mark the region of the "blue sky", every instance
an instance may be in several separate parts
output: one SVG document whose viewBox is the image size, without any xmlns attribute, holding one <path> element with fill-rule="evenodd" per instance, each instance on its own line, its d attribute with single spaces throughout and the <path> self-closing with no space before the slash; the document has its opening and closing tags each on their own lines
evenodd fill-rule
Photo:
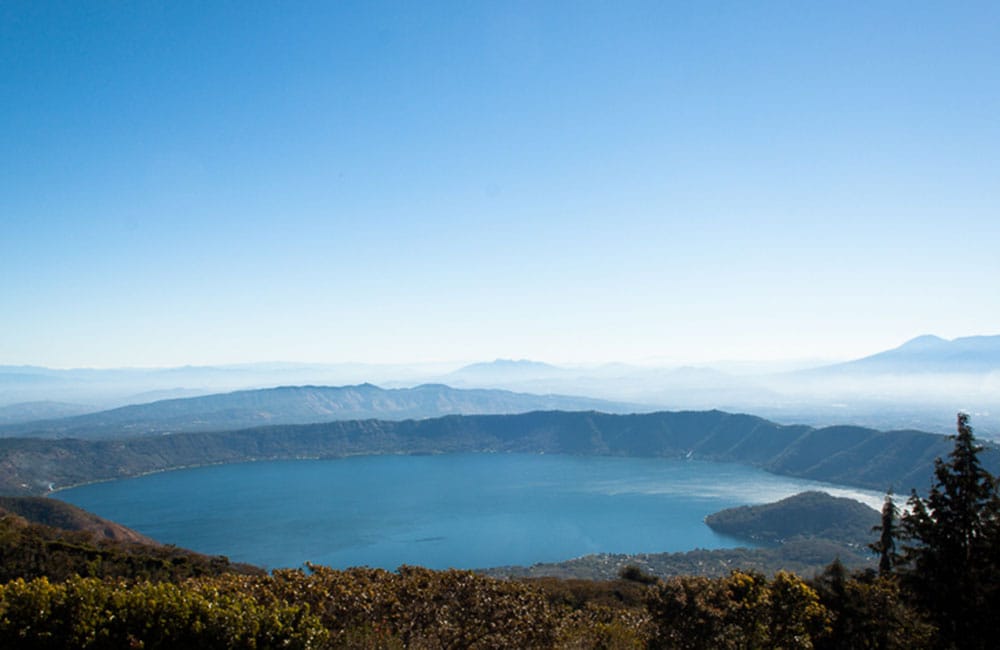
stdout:
<svg viewBox="0 0 1000 650">
<path fill-rule="evenodd" d="M 0 363 L 98 367 L 203 364 L 267 360 L 404 362 L 528 357 L 557 362 L 861 357 L 926 332 L 951 337 L 1000 331 L 1000 7 L 997 3 L 497 2 L 138 3 L 12 2 L 0 6 Z"/>
</svg>

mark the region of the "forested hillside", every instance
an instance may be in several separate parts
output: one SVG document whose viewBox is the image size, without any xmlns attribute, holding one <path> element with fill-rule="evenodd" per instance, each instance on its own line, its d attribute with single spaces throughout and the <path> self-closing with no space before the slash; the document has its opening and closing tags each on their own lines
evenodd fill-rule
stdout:
<svg viewBox="0 0 1000 650">
<path fill-rule="evenodd" d="M 731 508 L 709 515 L 704 522 L 716 532 L 759 543 L 775 544 L 794 538 L 810 537 L 863 544 L 871 535 L 872 528 L 879 524 L 879 512 L 853 499 L 835 497 L 822 492 L 812 491 L 795 495 L 774 503 Z"/>
<path fill-rule="evenodd" d="M 70 531 L 83 531 L 91 534 L 98 538 L 123 542 L 138 542 L 146 544 L 156 544 L 152 540 L 131 529 L 93 514 L 76 506 L 59 500 L 40 497 L 16 497 L 0 496 L 0 513 L 9 513 L 22 518 L 27 522 Z"/>
<path fill-rule="evenodd" d="M 627 554 L 599 553 L 552 563 L 538 563 L 528 566 L 493 567 L 483 571 L 489 575 L 507 577 L 535 577 L 548 576 L 564 578 L 609 579 L 630 567 L 661 578 L 689 575 L 724 577 L 734 569 L 753 570 L 772 576 L 783 570 L 809 576 L 820 572 L 837 557 L 847 567 L 857 570 L 876 567 L 868 545 L 873 539 L 872 527 L 879 523 L 879 513 L 866 505 L 848 498 L 837 498 L 821 492 L 805 492 L 774 503 L 725 509 L 707 516 L 705 522 L 717 532 L 750 542 L 754 547 L 688 550 L 684 552 Z"/>
<path fill-rule="evenodd" d="M 945 436 L 912 431 L 884 432 L 857 427 L 782 426 L 754 416 L 711 411 L 616 415 L 594 412 L 550 411 L 517 415 L 459 416 L 397 422 L 374 420 L 344 421 L 310 425 L 265 427 L 232 432 L 188 433 L 110 441 L 0 439 L 0 493 L 26 495 L 90 481 L 125 477 L 178 467 L 278 458 L 333 457 L 354 454 L 480 452 L 509 452 L 678 457 L 746 463 L 775 473 L 879 490 L 926 489 L 935 458 L 946 454 L 950 444 Z M 990 448 L 982 457 L 989 468 L 1000 466 L 997 450 Z"/>
<path fill-rule="evenodd" d="M 18 579 L 45 578 L 51 580 L 65 580 L 75 575 L 102 578 L 119 578 L 161 580 L 179 580 L 188 577 L 229 573 L 264 573 L 260 569 L 247 565 L 230 563 L 225 557 L 212 557 L 171 546 L 163 546 L 139 535 L 137 539 L 108 538 L 103 532 L 86 529 L 71 530 L 32 522 L 7 510 L 0 510 L 0 582 Z"/>
</svg>

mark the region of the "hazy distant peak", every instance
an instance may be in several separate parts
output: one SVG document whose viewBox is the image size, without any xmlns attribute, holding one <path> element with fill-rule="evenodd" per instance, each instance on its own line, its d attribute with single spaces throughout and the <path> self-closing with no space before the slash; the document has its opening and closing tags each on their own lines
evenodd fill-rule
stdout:
<svg viewBox="0 0 1000 650">
<path fill-rule="evenodd" d="M 557 369 L 556 366 L 547 363 L 525 359 L 508 359 L 498 358 L 491 362 L 481 362 L 468 365 L 463 369 L 478 368 L 492 368 L 501 369 L 505 368 L 518 369 Z"/>
<path fill-rule="evenodd" d="M 311 384 L 295 385 L 285 385 L 272 388 L 265 388 L 243 389 L 239 391 L 232 391 L 238 393 L 252 393 L 264 391 L 280 391 L 303 392 L 332 391 L 359 390 L 383 390 L 379 386 L 366 382 L 358 384 L 334 386 L 326 385 Z"/>
<path fill-rule="evenodd" d="M 934 335 L 923 335 L 910 340 L 898 347 L 845 363 L 818 369 L 818 372 L 850 370 L 891 374 L 930 373 L 950 373 L 991 372 L 1000 369 L 1000 336 L 994 335 L 957 338 L 950 341 Z"/>
<path fill-rule="evenodd" d="M 948 341 L 935 335 L 927 334 L 913 338 L 895 349 L 900 350 L 907 350 L 912 351 L 925 350 L 937 348 L 948 345 Z"/>
<path fill-rule="evenodd" d="M 467 365 L 447 375 L 444 379 L 449 380 L 460 379 L 467 379 L 479 381 L 502 381 L 515 379 L 519 380 L 543 378 L 560 375 L 566 372 L 564 369 L 547 363 L 525 359 L 497 359 L 491 362 L 480 362 Z"/>
<path fill-rule="evenodd" d="M 1000 349 L 1000 335 L 979 335 L 960 337 L 949 340 L 933 335 L 922 335 L 908 341 L 896 349 L 912 351 L 944 349 L 946 348 L 968 350 L 991 350 Z"/>
<path fill-rule="evenodd" d="M 729 376 L 724 372 L 710 367 L 691 365 L 683 365 L 668 371 L 678 375 L 689 375 L 693 376 L 697 375 L 704 376 Z"/>
</svg>

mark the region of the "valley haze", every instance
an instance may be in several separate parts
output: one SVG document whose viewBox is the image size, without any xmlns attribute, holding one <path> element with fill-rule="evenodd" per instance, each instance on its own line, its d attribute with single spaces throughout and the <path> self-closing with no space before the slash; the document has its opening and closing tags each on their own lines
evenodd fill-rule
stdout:
<svg viewBox="0 0 1000 650">
<path fill-rule="evenodd" d="M 31 366 L 0 366 L 0 436 L 29 432 L 31 422 L 63 420 L 61 427 L 83 427 L 98 412 L 130 405 L 158 403 L 163 410 L 185 398 L 203 396 L 204 401 L 223 399 L 209 394 L 284 386 L 313 386 L 312 391 L 354 391 L 354 400 L 369 400 L 379 390 L 384 408 L 372 403 L 368 409 L 341 405 L 327 415 L 345 420 L 354 417 L 427 417 L 449 413 L 507 413 L 552 408 L 622 412 L 687 409 L 715 409 L 749 412 L 787 424 L 800 423 L 815 425 L 852 424 L 883 429 L 911 428 L 950 434 L 955 411 L 970 412 L 982 437 L 1000 436 L 1000 336 L 975 336 L 950 340 L 926 334 L 874 355 L 841 363 L 814 365 L 804 362 L 788 371 L 788 362 L 667 366 L 642 366 L 626 364 L 559 365 L 529 360 L 499 360 L 466 364 L 411 364 L 407 365 L 260 363 L 223 366 L 62 370 Z M 388 403 L 405 394 L 444 401 L 436 406 L 418 409 Z M 489 391 L 478 395 L 479 403 L 447 402 L 463 393 L 454 389 Z M 269 423 L 265 415 L 255 421 L 232 419 L 234 427 Z M 282 420 L 273 423 L 321 421 L 325 411 L 317 407 L 314 419 Z"/>
</svg>

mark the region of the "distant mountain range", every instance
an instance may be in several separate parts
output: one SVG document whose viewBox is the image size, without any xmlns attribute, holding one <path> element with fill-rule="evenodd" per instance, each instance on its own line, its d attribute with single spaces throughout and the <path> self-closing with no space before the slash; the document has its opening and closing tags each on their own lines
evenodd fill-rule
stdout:
<svg viewBox="0 0 1000 650">
<path fill-rule="evenodd" d="M 844 423 L 881 429 L 910 428 L 949 433 L 957 410 L 969 411 L 980 435 L 1000 439 L 1000 336 L 970 336 L 950 341 L 926 334 L 884 352 L 847 362 L 793 370 L 771 364 L 722 364 L 718 366 L 649 367 L 620 364 L 570 367 L 529 360 L 502 359 L 466 365 L 398 365 L 262 363 L 212 367 L 93 369 L 60 370 L 27 366 L 0 366 L 0 427 L 42 419 L 52 420 L 75 414 L 73 407 L 90 412 L 175 398 L 287 386 L 338 386 L 374 383 L 390 390 L 430 384 L 442 384 L 461 389 L 504 390 L 520 394 L 582 396 L 576 403 L 536 402 L 525 407 L 466 407 L 408 410 L 388 400 L 386 409 L 374 402 L 370 410 L 342 408 L 345 417 L 429 417 L 450 412 L 512 412 L 534 408 L 592 408 L 609 411 L 666 409 L 748 411 L 782 422 L 824 426 Z M 312 422 L 307 418 L 277 419 L 265 405 L 255 417 L 213 418 L 203 424 L 177 418 L 170 431 L 283 422 Z M 27 428 L 6 429 L 0 435 L 25 432 Z M 141 431 L 145 425 L 140 417 L 131 431 Z M 595 402 L 633 405 L 628 409 Z"/>
<path fill-rule="evenodd" d="M 419 366 L 366 364 L 250 363 L 224 366 L 190 366 L 159 368 L 57 369 L 34 366 L 0 366 L 0 407 L 25 402 L 57 401 L 93 405 L 95 411 L 121 406 L 177 397 L 288 385 L 343 385 L 370 382 L 398 386 L 428 383 L 428 379 L 454 369 L 453 365 L 424 364 Z"/>
<path fill-rule="evenodd" d="M 424 385 L 406 389 L 383 389 L 370 384 L 339 387 L 303 386 L 239 391 L 228 393 L 158 401 L 70 417 L 0 426 L 0 436 L 108 438 L 183 432 L 232 430 L 264 425 L 317 423 L 338 420 L 358 420 L 372 418 L 395 420 L 435 417 L 450 414 L 500 414 L 544 410 L 600 410 L 606 412 L 631 412 L 647 410 L 640 406 L 595 399 L 550 395 L 534 395 L 487 389 L 463 390 L 441 385 Z"/>
<path fill-rule="evenodd" d="M 924 335 L 913 339 L 896 348 L 852 361 L 819 368 L 804 372 L 871 373 L 894 374 L 929 373 L 957 374 L 1000 372 L 1000 335 L 963 337 L 949 341 L 933 335 Z"/>
<path fill-rule="evenodd" d="M 491 384 L 510 381 L 531 381 L 544 378 L 564 377 L 575 374 L 572 370 L 541 362 L 526 360 L 498 359 L 492 362 L 484 362 L 467 365 L 443 377 L 442 381 L 447 384 L 456 385 L 471 382 L 487 382 Z"/>
<path fill-rule="evenodd" d="M 462 387 L 496 387 L 525 392 L 553 392 L 635 402 L 666 409 L 712 409 L 752 412 L 785 423 L 803 423 L 820 426 L 844 423 L 883 429 L 914 428 L 945 433 L 952 431 L 955 413 L 961 409 L 971 413 L 981 436 L 1000 438 L 1000 336 L 974 336 L 949 341 L 933 336 L 920 336 L 892 350 L 847 362 L 779 372 L 768 366 L 740 365 L 738 374 L 707 367 L 654 368 L 616 364 L 586 368 L 564 368 L 536 362 L 502 360 L 465 367 L 441 379 Z"/>
</svg>

